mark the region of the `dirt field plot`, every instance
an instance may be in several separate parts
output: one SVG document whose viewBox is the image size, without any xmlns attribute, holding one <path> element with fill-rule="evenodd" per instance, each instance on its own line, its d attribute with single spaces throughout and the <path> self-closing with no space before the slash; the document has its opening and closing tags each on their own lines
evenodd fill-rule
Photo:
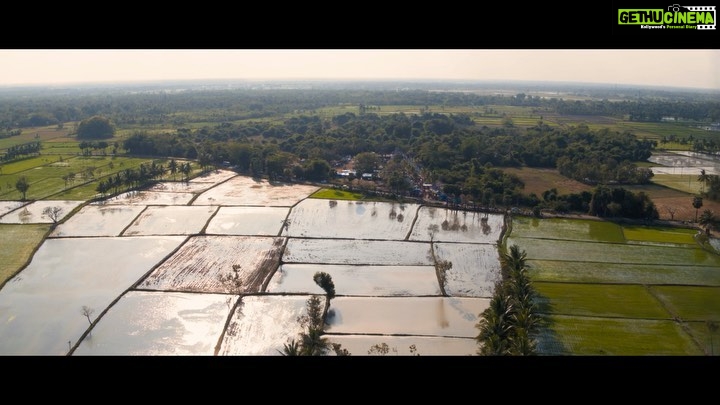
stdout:
<svg viewBox="0 0 720 405">
<path fill-rule="evenodd" d="M 166 260 L 138 285 L 138 289 L 215 293 L 241 292 L 246 293 L 258 293 L 279 265 L 280 254 L 285 238 L 234 236 L 207 236 L 201 235 L 192 237 L 170 257 Z M 233 276 L 236 271 L 241 283 L 239 287 L 235 284 L 223 282 L 223 278 Z"/>
</svg>

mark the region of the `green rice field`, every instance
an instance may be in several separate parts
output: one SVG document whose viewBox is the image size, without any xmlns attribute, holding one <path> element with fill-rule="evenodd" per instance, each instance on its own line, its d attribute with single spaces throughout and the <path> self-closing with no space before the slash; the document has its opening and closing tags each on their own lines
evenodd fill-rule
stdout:
<svg viewBox="0 0 720 405">
<path fill-rule="evenodd" d="M 594 263 L 578 261 L 528 260 L 530 277 L 536 282 L 581 283 L 601 283 L 605 284 L 624 283 L 634 283 L 646 285 L 671 285 L 675 284 L 684 285 L 697 285 L 720 286 L 720 272 L 716 267 L 706 266 L 651 264 L 601 263 Z"/>
<path fill-rule="evenodd" d="M 625 225 L 622 228 L 625 239 L 630 242 L 666 243 L 680 245 L 697 245 L 694 236 L 697 232 L 697 229 L 670 227 L 655 227 L 651 228 L 639 226 Z"/>
<path fill-rule="evenodd" d="M 38 200 L 50 198 L 57 199 L 88 200 L 92 198 L 97 194 L 96 190 L 98 180 L 128 169 L 137 170 L 141 164 L 150 165 L 154 159 L 105 156 L 80 156 L 43 155 L 36 157 L 4 164 L 0 176 L 0 200 L 20 200 L 22 195 L 15 187 L 15 183 L 23 176 L 31 183 L 26 195 L 26 200 Z M 166 159 L 155 159 L 156 163 L 166 165 Z M 68 175 L 75 175 L 71 179 L 66 179 Z"/>
<path fill-rule="evenodd" d="M 364 195 L 362 193 L 358 193 L 347 191 L 328 188 L 323 188 L 314 193 L 309 196 L 311 198 L 327 199 L 342 200 L 360 200 L 364 199 Z"/>
<path fill-rule="evenodd" d="M 670 320 L 595 317 L 552 315 L 546 318 L 547 325 L 539 340 L 538 351 L 545 355 L 602 356 L 702 356 L 706 353 L 680 323 Z"/>
<path fill-rule="evenodd" d="M 545 320 L 538 343 L 538 354 L 543 355 L 574 355 L 631 356 L 664 355 L 691 356 L 716 355 L 720 350 L 720 333 L 710 330 L 712 325 L 720 324 L 720 254 L 706 250 L 695 241 L 696 229 L 620 224 L 608 221 L 580 219 L 514 217 L 505 242 L 507 246 L 516 245 L 527 254 L 528 273 L 536 289 L 538 310 Z"/>
</svg>

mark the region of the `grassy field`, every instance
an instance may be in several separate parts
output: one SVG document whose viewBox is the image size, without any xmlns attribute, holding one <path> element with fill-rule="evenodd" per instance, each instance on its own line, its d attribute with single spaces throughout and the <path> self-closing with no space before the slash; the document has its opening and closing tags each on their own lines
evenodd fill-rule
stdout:
<svg viewBox="0 0 720 405">
<path fill-rule="evenodd" d="M 361 200 L 365 198 L 362 193 L 358 193 L 341 190 L 326 188 L 322 188 L 308 197 L 311 198 L 327 199 L 342 200 Z"/>
<path fill-rule="evenodd" d="M 0 224 L 0 235 L 2 235 L 2 249 L 0 249 L 0 286 L 4 284 L 6 280 L 11 277 L 25 265 L 50 230 L 51 224 Z"/>
<path fill-rule="evenodd" d="M 67 123 L 63 128 L 59 128 L 56 126 L 29 128 L 22 129 L 20 135 L 0 139 L 0 152 L 2 152 L 9 147 L 30 142 L 39 141 L 43 144 L 49 141 L 66 140 L 72 140 L 69 137 L 70 130 L 74 125 L 71 123 Z"/>
</svg>

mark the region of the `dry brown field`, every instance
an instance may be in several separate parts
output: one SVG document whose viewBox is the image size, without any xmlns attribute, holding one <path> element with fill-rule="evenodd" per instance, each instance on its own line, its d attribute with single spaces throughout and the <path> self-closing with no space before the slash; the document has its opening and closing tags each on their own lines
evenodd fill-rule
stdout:
<svg viewBox="0 0 720 405">
<path fill-rule="evenodd" d="M 543 168 L 518 168 L 511 167 L 502 169 L 507 173 L 517 175 L 525 184 L 523 191 L 524 194 L 528 194 L 535 193 L 538 197 L 542 198 L 543 192 L 555 188 L 559 194 L 564 194 L 579 193 L 583 191 L 592 191 L 593 187 L 560 175 L 557 169 Z"/>
<path fill-rule="evenodd" d="M 692 206 L 693 194 L 655 184 L 639 186 L 622 186 L 625 188 L 636 193 L 641 192 L 648 194 L 656 206 L 661 220 L 687 221 L 691 222 L 695 221 L 696 209 Z M 544 191 L 556 188 L 559 194 L 578 193 L 584 191 L 592 191 L 593 187 L 577 181 L 569 179 L 559 174 L 556 169 L 530 168 L 502 168 L 505 172 L 517 175 L 525 184 L 523 192 L 527 194 L 534 193 L 541 198 Z M 713 211 L 716 215 L 720 215 L 720 202 L 712 201 L 705 199 L 702 207 L 697 211 L 698 215 L 706 209 Z"/>
</svg>

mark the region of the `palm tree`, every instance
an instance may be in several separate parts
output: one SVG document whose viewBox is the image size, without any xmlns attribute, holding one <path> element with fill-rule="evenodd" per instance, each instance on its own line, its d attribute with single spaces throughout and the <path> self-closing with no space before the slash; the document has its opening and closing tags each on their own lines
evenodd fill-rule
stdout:
<svg viewBox="0 0 720 405">
<path fill-rule="evenodd" d="M 170 172 L 173 176 L 173 180 L 175 180 L 175 174 L 177 173 L 178 169 L 178 164 L 175 159 L 171 159 L 168 165 L 168 168 Z"/>
<path fill-rule="evenodd" d="M 515 245 L 511 245 L 508 253 L 502 253 L 500 260 L 501 265 L 506 274 L 504 274 L 504 278 L 510 277 L 510 272 L 517 271 L 526 267 L 526 263 L 527 257 L 526 252 L 520 250 L 519 246 Z"/>
<path fill-rule="evenodd" d="M 531 338 L 529 332 L 525 328 L 519 327 L 515 327 L 514 333 L 509 339 L 509 350 L 512 355 L 523 356 L 528 356 L 535 355 L 536 345 L 535 340 Z"/>
<path fill-rule="evenodd" d="M 695 196 L 693 199 L 692 205 L 696 210 L 695 222 L 699 221 L 697 216 L 699 208 L 701 208 L 703 205 L 703 201 L 702 197 L 699 196 Z"/>
<path fill-rule="evenodd" d="M 537 333 L 542 320 L 535 313 L 536 306 L 534 302 L 536 294 L 527 273 L 527 256 L 525 251 L 521 251 L 517 245 L 512 245 L 507 252 L 501 254 L 500 260 L 501 264 L 502 278 L 495 287 L 495 292 L 489 306 L 481 315 L 481 319 L 476 326 L 481 330 L 476 339 L 481 346 L 477 352 L 481 355 L 534 355 L 536 350 L 537 342 L 534 337 Z"/>
<path fill-rule="evenodd" d="M 510 319 L 513 309 L 511 302 L 510 297 L 502 294 L 495 294 L 491 300 L 489 306 L 482 312 L 480 320 L 476 326 L 481 330 L 476 339 L 481 345 L 478 353 L 481 355 L 490 356 L 509 355 L 509 348 L 508 337 L 512 330 L 512 325 Z"/>
<path fill-rule="evenodd" d="M 702 192 L 700 193 L 704 192 L 704 187 L 706 183 L 708 183 L 711 177 L 709 174 L 707 174 L 705 169 L 701 169 L 701 173 L 698 177 L 697 180 L 702 183 L 701 184 L 702 188 Z"/>
<path fill-rule="evenodd" d="M 182 173 L 185 177 L 185 181 L 188 182 L 189 182 L 189 176 L 192 170 L 191 166 L 189 162 L 185 162 L 187 163 L 182 164 L 180 169 Z"/>
<path fill-rule="evenodd" d="M 699 218 L 698 223 L 702 226 L 708 236 L 710 233 L 710 231 L 714 224 L 716 219 L 712 211 L 708 209 L 705 209 Z"/>
<path fill-rule="evenodd" d="M 298 343 L 295 339 L 292 339 L 289 343 L 285 343 L 282 351 L 278 351 L 284 356 L 297 356 L 301 355 L 301 349 Z"/>
<path fill-rule="evenodd" d="M 300 349 L 301 347 L 301 354 L 307 356 L 321 356 L 325 354 L 329 347 L 327 339 L 323 337 L 323 331 L 320 329 L 310 328 L 307 333 L 303 333 L 301 336 Z"/>
<path fill-rule="evenodd" d="M 335 297 L 335 288 L 334 283 L 331 276 L 327 273 L 323 272 L 316 272 L 313 277 L 314 282 L 324 290 L 326 294 L 326 298 L 325 307 L 323 313 L 324 315 L 328 313 L 329 308 L 330 304 L 330 300 Z"/>
</svg>

